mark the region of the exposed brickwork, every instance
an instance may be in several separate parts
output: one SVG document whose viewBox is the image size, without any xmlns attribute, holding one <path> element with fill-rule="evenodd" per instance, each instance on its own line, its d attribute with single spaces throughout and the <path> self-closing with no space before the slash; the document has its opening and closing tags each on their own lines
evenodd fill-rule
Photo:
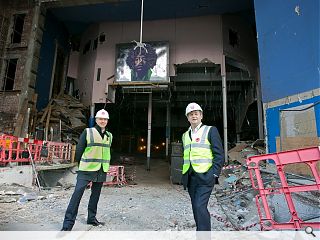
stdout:
<svg viewBox="0 0 320 240">
<path fill-rule="evenodd" d="M 0 133 L 13 134 L 14 132 L 15 123 L 16 119 L 15 118 L 15 114 L 0 112 Z"/>
<path fill-rule="evenodd" d="M 19 93 L 15 92 L 9 92 L 5 94 L 1 93 L 0 94 L 0 132 L 3 132 L 9 134 L 13 134 L 16 121 L 18 107 L 19 99 Z"/>
<path fill-rule="evenodd" d="M 13 132 L 13 128 L 16 122 L 18 108 L 21 104 L 19 101 L 19 94 L 28 90 L 23 88 L 23 82 L 28 80 L 24 79 L 25 73 L 25 67 L 27 59 L 27 55 L 29 38 L 32 30 L 32 25 L 34 8 L 33 1 L 12 0 L 10 1 L 3 1 L 0 12 L 0 23 L 2 27 L 0 34 L 0 59 L 18 58 L 15 76 L 13 91 L 0 91 L 0 131 L 5 132 Z M 10 43 L 12 27 L 13 17 L 14 14 L 25 14 L 23 30 L 21 38 L 21 43 L 16 43 L 12 44 Z M 0 90 L 5 82 L 3 80 L 5 72 L 0 72 Z M 1 66 L 5 65 L 5 61 L 0 61 L 0 70 L 5 69 Z"/>
<path fill-rule="evenodd" d="M 15 114 L 17 113 L 19 100 L 19 93 L 12 91 L 14 92 L 8 92 L 4 94 L 2 91 L 0 94 L 0 112 L 14 113 Z"/>
</svg>

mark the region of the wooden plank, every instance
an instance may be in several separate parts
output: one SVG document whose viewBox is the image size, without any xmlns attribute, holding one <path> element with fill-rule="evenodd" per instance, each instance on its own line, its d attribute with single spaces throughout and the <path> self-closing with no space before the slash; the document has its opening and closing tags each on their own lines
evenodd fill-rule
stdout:
<svg viewBox="0 0 320 240">
<path fill-rule="evenodd" d="M 282 151 L 291 150 L 296 149 L 309 147 L 316 146 L 320 145 L 320 138 L 316 137 L 302 137 L 296 136 L 298 137 L 291 137 L 281 138 L 281 142 L 279 137 L 276 138 L 276 146 L 277 152 Z"/>
<path fill-rule="evenodd" d="M 310 147 L 315 146 L 319 146 L 320 144 L 320 138 L 316 137 L 289 137 L 281 139 L 281 151 L 283 151 L 291 150 Z M 301 163 L 297 163 L 295 164 L 290 164 L 285 166 L 284 171 L 287 172 L 310 177 L 313 177 L 313 175 L 310 168 L 307 164 Z M 280 138 L 278 137 L 276 138 L 276 142 L 277 152 L 279 152 L 280 150 Z M 320 160 L 317 164 L 317 168 L 320 169 Z"/>
<path fill-rule="evenodd" d="M 75 162 L 75 158 L 76 146 L 75 144 L 72 144 L 71 158 L 71 162 L 74 163 Z"/>
<path fill-rule="evenodd" d="M 40 121 L 40 123 L 44 123 L 43 122 L 48 112 L 49 108 L 49 106 L 51 106 L 53 100 L 52 98 L 49 102 L 49 103 L 45 109 L 44 113 L 41 118 Z"/>
<path fill-rule="evenodd" d="M 49 105 L 49 108 L 46 121 L 45 130 L 45 140 L 47 140 L 48 134 L 49 125 L 50 121 L 51 111 L 52 106 L 51 108 L 52 105 Z"/>
</svg>

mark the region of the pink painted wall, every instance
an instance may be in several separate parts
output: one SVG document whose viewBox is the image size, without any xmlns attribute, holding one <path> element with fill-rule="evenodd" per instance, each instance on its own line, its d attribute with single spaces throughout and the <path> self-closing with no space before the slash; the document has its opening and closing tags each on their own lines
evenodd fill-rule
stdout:
<svg viewBox="0 0 320 240">
<path fill-rule="evenodd" d="M 78 76 L 79 86 L 82 102 L 88 105 L 92 103 L 105 102 L 106 98 L 105 92 L 106 84 L 106 79 L 115 74 L 115 45 L 118 43 L 126 43 L 134 40 L 139 41 L 140 29 L 140 22 L 106 22 L 91 26 L 82 36 L 79 59 Z M 152 21 L 145 21 L 143 25 L 143 42 L 152 41 L 169 41 L 170 49 L 169 56 L 170 72 L 170 76 L 175 75 L 174 68 L 174 64 L 179 64 L 194 60 L 200 61 L 206 58 L 217 64 L 221 64 L 222 52 L 222 40 L 221 17 L 217 15 L 213 16 L 209 16 L 189 18 Z M 102 31 L 106 36 L 106 41 L 98 46 L 97 50 L 90 50 L 86 55 L 82 55 L 82 50 L 84 45 L 89 39 L 94 40 Z M 97 69 L 101 67 L 101 74 L 100 81 L 96 81 Z M 114 81 L 111 78 L 109 82 Z"/>
<path fill-rule="evenodd" d="M 79 56 L 79 52 L 75 51 L 74 51 L 70 53 L 69 61 L 68 70 L 67 76 L 73 78 L 77 79 L 78 75 Z"/>
<path fill-rule="evenodd" d="M 225 55 L 237 60 L 247 66 L 253 76 L 255 77 L 258 64 L 258 58 L 257 47 L 256 36 L 254 36 L 254 32 L 250 25 L 246 22 L 240 17 L 231 15 L 222 16 L 223 40 L 223 50 Z M 234 47 L 229 44 L 229 28 L 238 33 L 239 41 L 239 45 Z"/>
<path fill-rule="evenodd" d="M 81 90 L 79 92 L 81 102 L 89 106 L 92 102 L 92 95 L 97 94 L 93 92 L 93 82 L 95 71 L 95 63 L 97 56 L 97 50 L 92 50 L 93 41 L 99 34 L 99 25 L 91 25 L 85 32 L 81 38 L 78 69 L 78 76 L 77 80 L 75 84 L 75 90 L 77 89 Z M 91 46 L 89 51 L 85 54 L 83 54 L 83 49 L 85 45 L 91 39 Z"/>
</svg>

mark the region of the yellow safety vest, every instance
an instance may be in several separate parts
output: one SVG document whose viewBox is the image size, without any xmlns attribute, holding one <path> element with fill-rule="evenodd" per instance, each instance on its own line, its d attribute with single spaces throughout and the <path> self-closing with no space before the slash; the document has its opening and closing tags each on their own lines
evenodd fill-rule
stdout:
<svg viewBox="0 0 320 240">
<path fill-rule="evenodd" d="M 79 168 L 80 171 L 96 171 L 100 169 L 102 164 L 103 172 L 108 172 L 111 158 L 110 152 L 110 148 L 112 141 L 112 134 L 108 130 L 102 139 L 100 134 L 96 128 L 86 128 L 87 133 L 86 136 L 87 146 L 84 151 L 81 158 Z"/>
<path fill-rule="evenodd" d="M 211 126 L 203 125 L 198 131 L 197 135 L 199 136 L 192 140 L 190 138 L 188 131 L 184 133 L 182 138 L 184 150 L 183 155 L 184 162 L 182 172 L 184 175 L 188 170 L 191 164 L 193 169 L 196 173 L 203 173 L 207 172 L 212 165 L 214 156 L 211 149 L 211 145 L 208 139 L 208 134 Z"/>
</svg>

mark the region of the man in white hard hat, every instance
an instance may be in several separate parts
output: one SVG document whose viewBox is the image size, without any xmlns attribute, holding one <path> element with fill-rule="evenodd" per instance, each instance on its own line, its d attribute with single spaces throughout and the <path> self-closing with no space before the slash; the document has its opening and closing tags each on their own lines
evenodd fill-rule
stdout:
<svg viewBox="0 0 320 240">
<path fill-rule="evenodd" d="M 190 124 L 189 129 L 183 134 L 182 139 L 184 151 L 183 156 L 184 161 L 182 170 L 183 176 L 183 183 L 186 190 L 187 187 L 191 200 L 193 213 L 196 224 L 197 231 L 211 231 L 211 218 L 207 207 L 209 199 L 215 183 L 218 183 L 218 177 L 220 174 L 224 161 L 224 153 L 220 136 L 216 127 L 202 124 L 203 111 L 199 104 L 192 102 L 186 108 L 185 114 Z"/>
<path fill-rule="evenodd" d="M 97 220 L 96 216 L 98 203 L 103 183 L 106 181 L 106 174 L 108 171 L 111 157 L 110 154 L 110 148 L 112 141 L 112 134 L 106 130 L 109 118 L 109 113 L 103 109 L 97 112 L 95 117 L 96 121 L 96 125 L 92 128 L 86 128 L 81 135 L 76 148 L 75 159 L 79 164 L 79 168 L 76 185 L 65 214 L 62 231 L 71 231 L 75 222 L 80 202 L 83 194 L 88 184 L 92 182 L 90 199 L 88 206 L 88 211 L 87 224 L 95 226 L 104 225 L 104 223 Z"/>
</svg>

